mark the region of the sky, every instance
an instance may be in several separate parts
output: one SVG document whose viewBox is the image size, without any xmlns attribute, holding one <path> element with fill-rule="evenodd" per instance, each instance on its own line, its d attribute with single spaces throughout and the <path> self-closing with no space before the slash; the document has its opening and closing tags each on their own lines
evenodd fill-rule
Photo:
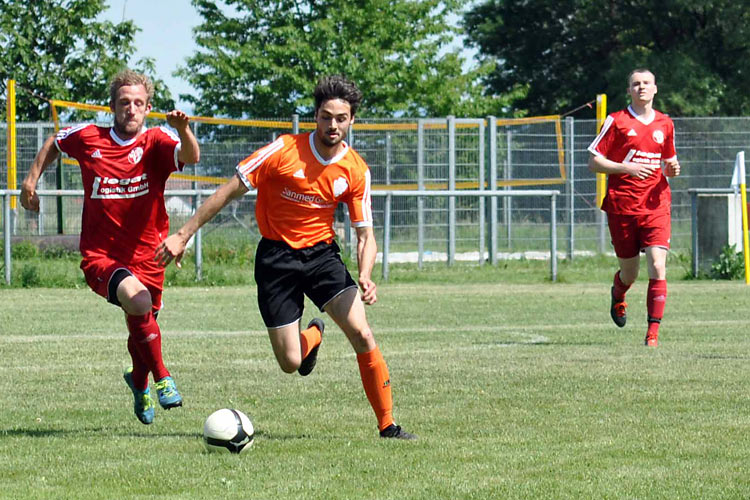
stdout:
<svg viewBox="0 0 750 500">
<path fill-rule="evenodd" d="M 198 49 L 192 37 L 192 28 L 199 25 L 202 19 L 189 0 L 108 0 L 109 8 L 98 18 L 116 23 L 126 20 L 133 21 L 136 26 L 141 29 L 135 36 L 135 44 L 136 50 L 131 65 L 141 58 L 148 57 L 154 59 L 156 76 L 165 82 L 176 102 L 177 108 L 189 114 L 193 114 L 193 105 L 179 99 L 179 94 L 195 94 L 196 90 L 183 79 L 172 76 L 177 67 L 185 64 L 185 59 Z M 476 51 L 466 51 L 467 63 L 469 63 Z M 477 2 L 470 1 L 467 6 Z"/>
<path fill-rule="evenodd" d="M 165 82 L 177 104 L 178 108 L 190 114 L 194 111 L 191 105 L 179 99 L 179 94 L 195 93 L 194 89 L 185 81 L 172 75 L 179 65 L 185 65 L 185 59 L 198 49 L 192 37 L 192 28 L 200 24 L 202 19 L 188 0 L 108 0 L 109 9 L 101 15 L 100 19 L 118 23 L 124 20 L 130 20 L 141 29 L 135 36 L 136 51 L 131 64 L 142 58 L 147 57 L 154 59 L 156 72 L 156 76 Z"/>
</svg>

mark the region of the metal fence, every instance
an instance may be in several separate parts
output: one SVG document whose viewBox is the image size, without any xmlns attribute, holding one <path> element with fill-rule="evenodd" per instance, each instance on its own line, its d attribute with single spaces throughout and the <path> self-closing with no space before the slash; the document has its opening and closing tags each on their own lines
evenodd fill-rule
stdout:
<svg viewBox="0 0 750 500">
<path fill-rule="evenodd" d="M 373 201 L 376 234 L 383 249 L 386 210 L 390 226 L 388 261 L 392 263 L 408 261 L 459 260 L 480 261 L 519 257 L 550 258 L 550 224 L 549 190 L 560 190 L 553 217 L 559 252 L 566 257 L 611 251 L 603 215 L 595 206 L 595 176 L 587 170 L 588 146 L 596 134 L 595 120 L 553 119 L 517 123 L 491 119 L 448 119 L 358 120 L 351 131 L 350 142 L 370 165 L 375 195 Z M 688 255 L 691 247 L 690 196 L 687 189 L 729 187 L 736 153 L 750 146 L 750 118 L 675 118 L 676 144 L 683 175 L 670 180 L 673 194 L 672 252 Z M 201 147 L 201 163 L 186 169 L 187 176 L 173 176 L 166 189 L 216 189 L 212 179 L 229 177 L 238 161 L 282 134 L 311 127 L 292 116 L 291 128 L 276 120 L 263 127 L 193 124 Z M 44 199 L 40 215 L 24 214 L 23 208 L 11 213 L 10 233 L 20 237 L 79 233 L 81 198 Z M 245 199 L 233 203 L 206 227 L 207 241 L 219 244 L 228 233 L 258 239 L 253 200 Z M 18 183 L 23 179 L 38 149 L 53 129 L 51 123 L 24 123 L 17 126 Z M 40 181 L 39 189 L 80 189 L 80 176 L 76 164 L 62 163 L 46 172 Z M 540 192 L 538 196 L 482 196 L 478 195 L 420 196 L 411 191 L 459 190 Z M 173 227 L 182 223 L 196 207 L 192 196 L 170 196 L 167 201 Z M 336 219 L 341 238 L 348 238 L 343 208 Z M 8 186 L 8 170 L 0 167 L 0 189 Z M 0 134 L 0 155 L 6 155 L 6 133 Z M 496 238 L 488 238 L 490 231 L 496 231 Z"/>
</svg>

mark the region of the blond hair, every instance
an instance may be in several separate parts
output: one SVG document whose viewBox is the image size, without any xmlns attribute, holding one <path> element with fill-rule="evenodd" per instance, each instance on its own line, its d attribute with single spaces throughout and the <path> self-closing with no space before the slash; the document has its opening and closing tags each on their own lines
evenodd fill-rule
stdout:
<svg viewBox="0 0 750 500">
<path fill-rule="evenodd" d="M 147 105 L 151 101 L 154 95 L 154 86 L 150 78 L 144 74 L 133 71 L 129 69 L 126 69 L 116 74 L 112 79 L 110 85 L 110 104 L 114 104 L 117 97 L 117 93 L 120 87 L 124 86 L 139 85 L 143 85 L 147 94 Z"/>
</svg>

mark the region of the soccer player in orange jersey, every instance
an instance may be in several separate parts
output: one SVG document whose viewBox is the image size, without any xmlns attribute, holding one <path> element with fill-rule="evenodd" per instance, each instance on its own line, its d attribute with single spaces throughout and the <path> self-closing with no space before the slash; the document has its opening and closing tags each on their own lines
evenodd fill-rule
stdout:
<svg viewBox="0 0 750 500">
<path fill-rule="evenodd" d="M 656 347 L 667 294 L 666 273 L 666 259 L 670 241 L 671 225 L 671 193 L 667 178 L 681 174 L 674 144 L 674 125 L 669 117 L 653 109 L 653 102 L 657 89 L 653 73 L 644 67 L 631 72 L 628 78 L 628 92 L 632 102 L 627 109 L 608 115 L 599 134 L 588 148 L 590 152 L 589 169 L 594 172 L 608 174 L 608 186 L 602 209 L 608 213 L 608 223 L 614 248 L 619 261 L 619 269 L 615 275 L 611 293 L 610 314 L 616 325 L 622 328 L 627 322 L 625 295 L 638 276 L 641 251 L 645 252 L 649 279 L 647 295 L 648 327 L 644 345 Z"/>
<path fill-rule="evenodd" d="M 189 126 L 189 119 L 181 110 L 167 112 L 167 122 L 178 134 L 165 127 L 145 128 L 144 123 L 150 109 L 155 87 L 147 76 L 126 69 L 113 77 L 110 86 L 110 107 L 115 115 L 112 128 L 88 124 L 70 127 L 50 136 L 39 151 L 22 186 L 20 199 L 23 206 L 30 211 L 39 211 L 39 200 L 36 190 L 38 179 L 62 152 L 77 160 L 80 167 L 84 196 L 80 249 L 82 256 L 81 268 L 91 289 L 124 311 L 129 332 L 128 348 L 134 366 L 123 375 L 134 396 L 134 413 L 143 424 L 151 424 L 154 417 L 154 406 L 148 384 L 149 372 L 153 375 L 160 405 L 166 409 L 182 406 L 182 398 L 162 359 L 161 336 L 156 317 L 162 305 L 164 269 L 153 262 L 153 252 L 170 229 L 164 202 L 165 183 L 171 173 L 199 160 L 199 146 Z"/>
<path fill-rule="evenodd" d="M 324 322 L 316 317 L 301 331 L 300 323 L 305 295 L 330 316 L 346 335 L 356 353 L 364 390 L 377 418 L 381 437 L 414 440 L 416 436 L 401 429 L 393 420 L 391 388 L 388 370 L 366 318 L 364 304 L 373 305 L 377 300 L 377 288 L 371 277 L 376 254 L 371 207 L 370 174 L 367 164 L 344 140 L 363 96 L 354 84 L 339 76 L 330 76 L 320 80 L 314 91 L 316 128 L 314 132 L 282 136 L 237 164 L 235 175 L 202 204 L 195 214 L 181 229 L 162 242 L 154 259 L 165 266 L 174 259 L 178 266 L 188 242 L 194 233 L 230 202 L 253 188 L 257 189 L 256 218 L 262 238 L 257 247 L 255 270 L 259 306 L 277 360 L 283 372 L 307 376 L 314 368 L 324 329 Z M 358 281 L 360 291 L 341 260 L 333 229 L 335 209 L 339 202 L 346 203 L 357 235 Z"/>
</svg>

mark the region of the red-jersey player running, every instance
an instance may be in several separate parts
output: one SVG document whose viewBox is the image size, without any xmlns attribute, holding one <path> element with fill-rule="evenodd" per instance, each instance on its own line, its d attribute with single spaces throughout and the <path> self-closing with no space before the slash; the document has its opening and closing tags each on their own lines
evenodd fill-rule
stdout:
<svg viewBox="0 0 750 500">
<path fill-rule="evenodd" d="M 39 151 L 22 186 L 21 203 L 28 210 L 39 211 L 39 199 L 35 191 L 39 177 L 61 152 L 77 160 L 80 165 L 84 194 L 80 248 L 82 256 L 81 268 L 91 289 L 125 311 L 129 337 L 127 343 L 133 366 L 125 372 L 124 377 L 134 396 L 134 413 L 143 424 L 150 424 L 154 417 L 154 405 L 149 388 L 149 372 L 153 374 L 159 402 L 164 409 L 182 406 L 182 398 L 162 359 L 160 329 L 155 319 L 162 304 L 164 269 L 152 261 L 156 247 L 169 231 L 164 199 L 165 184 L 170 174 L 185 164 L 199 162 L 199 148 L 185 113 L 175 110 L 167 113 L 167 122 L 180 136 L 163 127 L 146 129 L 143 122 L 150 111 L 154 88 L 147 76 L 126 69 L 115 76 L 110 85 L 110 107 L 114 114 L 113 127 L 100 127 L 92 124 L 70 127 L 50 136 Z"/>
<path fill-rule="evenodd" d="M 255 266 L 259 305 L 277 361 L 283 371 L 307 376 L 314 368 L 324 328 L 323 320 L 314 318 L 302 332 L 300 326 L 305 294 L 344 331 L 355 352 L 365 393 L 376 415 L 381 437 L 412 440 L 416 437 L 393 422 L 390 378 L 387 366 L 368 325 L 363 304 L 373 305 L 377 300 L 376 285 L 370 278 L 376 255 L 376 245 L 372 225 L 369 169 L 365 162 L 344 140 L 363 96 L 356 86 L 342 77 L 334 76 L 321 79 L 314 92 L 316 130 L 311 133 L 282 136 L 237 164 L 236 174 L 210 197 L 178 232 L 168 237 L 159 247 L 158 260 L 165 266 L 175 257 L 178 265 L 190 237 L 234 198 L 242 196 L 251 188 L 257 188 L 256 217 L 262 239 L 258 245 Z M 339 202 L 346 203 L 358 238 L 357 251 L 361 296 L 340 257 L 333 227 L 335 209 Z"/>
<path fill-rule="evenodd" d="M 671 192 L 666 177 L 679 176 L 680 170 L 674 144 L 674 126 L 671 119 L 653 108 L 653 100 L 657 90 L 654 74 L 647 69 L 640 68 L 631 72 L 628 78 L 628 90 L 631 100 L 630 107 L 607 116 L 599 134 L 588 148 L 590 152 L 589 168 L 594 172 L 609 174 L 607 192 L 601 208 L 607 212 L 610 232 L 614 248 L 619 261 L 619 269 L 615 274 L 611 294 L 610 314 L 616 325 L 622 328 L 627 323 L 625 295 L 638 276 L 641 250 L 646 254 L 649 279 L 647 299 L 648 328 L 644 345 L 656 347 L 667 294 L 666 273 L 666 259 L 670 241 L 671 223 Z"/>
</svg>

